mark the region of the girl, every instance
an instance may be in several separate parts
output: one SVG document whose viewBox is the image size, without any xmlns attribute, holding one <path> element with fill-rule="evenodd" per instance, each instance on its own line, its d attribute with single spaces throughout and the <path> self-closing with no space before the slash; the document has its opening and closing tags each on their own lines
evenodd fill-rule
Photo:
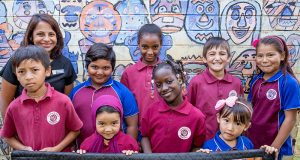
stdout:
<svg viewBox="0 0 300 160">
<path fill-rule="evenodd" d="M 166 61 L 155 66 L 153 70 L 153 77 L 158 93 L 161 97 L 160 99 L 147 107 L 141 119 L 141 133 L 143 137 L 141 141 L 142 148 L 145 153 L 156 153 L 185 152 L 190 152 L 194 147 L 199 147 L 204 143 L 206 129 L 204 116 L 201 111 L 196 108 L 187 101 L 187 98 L 183 97 L 182 92 L 182 86 L 184 83 L 184 78 L 182 63 L 181 66 L 170 61 Z"/>
<path fill-rule="evenodd" d="M 248 103 L 243 99 L 235 96 L 231 96 L 224 100 L 225 99 L 220 100 L 216 103 L 215 108 L 217 112 L 217 122 L 218 120 L 220 130 L 216 133 L 214 138 L 205 142 L 202 149 L 197 151 L 210 153 L 208 152 L 212 151 L 219 151 L 242 150 L 247 150 L 255 148 L 250 140 L 246 137 L 241 135 L 241 134 L 248 129 L 251 124 L 252 109 Z M 278 151 L 273 147 L 267 146 L 263 146 L 260 148 L 265 148 L 265 151 L 270 154 Z"/>
<path fill-rule="evenodd" d="M 44 48 L 48 53 L 50 57 L 51 62 L 51 66 L 52 72 L 50 76 L 46 78 L 46 82 L 50 83 L 51 86 L 56 90 L 67 95 L 68 95 L 73 87 L 73 82 L 76 80 L 77 76 L 75 72 L 69 59 L 65 58 L 61 53 L 63 46 L 63 38 L 58 24 L 55 19 L 51 16 L 46 14 L 37 14 L 33 15 L 28 25 L 22 44 L 22 46 L 26 46 L 35 44 L 40 46 Z M 1 107 L 0 105 L 2 116 L 5 115 L 8 104 L 15 98 L 21 94 L 22 88 L 15 74 L 12 70 L 12 63 L 10 59 L 0 73 L 3 79 L 2 80 L 1 88 L 6 91 L 5 94 L 1 94 Z"/>
<path fill-rule="evenodd" d="M 270 145 L 280 150 L 279 155 L 279 159 L 281 159 L 283 155 L 292 155 L 292 143 L 290 135 L 289 135 L 296 121 L 297 110 L 300 108 L 300 89 L 299 84 L 288 62 L 289 53 L 285 42 L 280 37 L 274 36 L 267 36 L 259 41 L 256 46 L 256 63 L 261 72 L 260 74 L 253 78 L 250 84 L 250 91 L 248 100 L 252 102 L 253 108 L 252 126 L 249 130 L 248 134 L 253 143 L 255 148 L 257 148 L 262 145 Z M 267 136 L 261 136 L 263 135 L 269 135 Z"/>
<path fill-rule="evenodd" d="M 188 91 L 188 98 L 191 104 L 195 106 L 203 112 L 206 117 L 206 125 L 207 129 L 206 138 L 207 140 L 213 138 L 215 134 L 218 130 L 218 126 L 216 114 L 214 107 L 216 103 L 219 99 L 223 99 L 229 96 L 243 96 L 243 88 L 239 79 L 235 77 L 228 73 L 225 69 L 226 66 L 230 60 L 230 51 L 228 42 L 222 38 L 218 37 L 213 37 L 208 40 L 205 44 L 203 49 L 203 53 L 204 61 L 207 65 L 207 69 L 202 73 L 194 77 L 189 84 Z M 202 95 L 205 94 L 205 96 Z"/>
<path fill-rule="evenodd" d="M 92 107 L 92 117 L 94 125 L 95 131 L 91 136 L 84 140 L 80 147 L 81 151 L 78 152 L 83 152 L 88 151 L 86 152 L 101 153 L 123 153 L 128 154 L 137 153 L 139 148 L 137 143 L 135 139 L 130 136 L 125 134 L 121 131 L 121 127 L 123 116 L 123 110 L 122 105 L 116 97 L 109 95 L 104 95 L 99 97 L 93 102 Z"/>
<path fill-rule="evenodd" d="M 138 33 L 138 47 L 140 51 L 142 56 L 140 60 L 135 64 L 128 67 L 123 73 L 120 82 L 129 88 L 132 92 L 136 98 L 140 115 L 142 115 L 146 107 L 150 104 L 155 100 L 156 100 L 158 96 L 157 92 L 154 91 L 154 87 L 151 82 L 152 78 L 152 71 L 154 66 L 159 62 L 159 58 L 158 58 L 162 43 L 162 32 L 160 28 L 154 24 L 146 24 L 141 27 Z M 141 119 L 141 117 L 138 118 Z"/>
</svg>

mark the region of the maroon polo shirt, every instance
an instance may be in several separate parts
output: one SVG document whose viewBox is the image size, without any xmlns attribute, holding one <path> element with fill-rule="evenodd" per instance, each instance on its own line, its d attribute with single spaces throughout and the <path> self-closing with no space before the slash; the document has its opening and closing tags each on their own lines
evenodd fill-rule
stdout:
<svg viewBox="0 0 300 160">
<path fill-rule="evenodd" d="M 138 105 L 139 113 L 139 121 L 141 121 L 141 116 L 143 113 L 146 107 L 150 105 L 152 103 L 157 100 L 158 94 L 156 90 L 154 88 L 154 84 L 151 84 L 153 67 L 161 61 L 158 60 L 156 64 L 150 65 L 148 65 L 142 62 L 141 58 L 137 63 L 128 67 L 123 73 L 120 82 L 123 84 L 133 93 Z"/>
<path fill-rule="evenodd" d="M 25 89 L 23 90 L 22 94 L 9 105 L 8 110 L 5 117 L 4 124 L 1 134 L 2 137 L 9 138 L 14 137 L 12 136 L 18 137 L 19 140 L 23 145 L 32 147 L 33 150 L 40 150 L 46 147 L 53 147 L 59 144 L 65 137 L 70 131 L 79 131 L 83 124 L 76 113 L 72 104 L 69 98 L 65 95 L 55 90 L 48 84 L 46 84 L 48 89 L 46 94 L 38 103 L 34 100 L 27 96 Z M 65 148 L 64 151 L 70 151 L 70 148 Z"/>
<path fill-rule="evenodd" d="M 225 71 L 225 75 L 223 79 L 219 80 L 210 73 L 207 68 L 204 72 L 194 77 L 189 84 L 188 89 L 188 98 L 191 104 L 195 106 L 203 112 L 206 117 L 206 125 L 207 131 L 206 136 L 206 140 L 213 138 L 215 134 L 219 129 L 217 121 L 215 106 L 217 101 L 221 99 L 225 99 L 232 95 L 239 96 L 243 95 L 243 88 L 240 79 L 237 78 L 230 74 Z"/>
<path fill-rule="evenodd" d="M 156 102 L 149 106 L 142 116 L 141 131 L 143 137 L 148 137 L 150 141 L 151 147 L 153 153 L 167 153 L 186 152 L 190 152 L 193 147 L 200 147 L 204 143 L 206 130 L 205 123 L 205 118 L 201 111 L 196 108 L 187 101 L 187 98 L 185 98 L 184 102 L 175 108 L 173 109 L 167 105 L 165 101 L 161 100 Z"/>
</svg>

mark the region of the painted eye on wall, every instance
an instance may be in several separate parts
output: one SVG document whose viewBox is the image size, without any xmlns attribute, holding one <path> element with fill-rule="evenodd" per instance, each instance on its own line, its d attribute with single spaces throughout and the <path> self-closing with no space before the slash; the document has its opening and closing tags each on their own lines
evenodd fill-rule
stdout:
<svg viewBox="0 0 300 160">
<path fill-rule="evenodd" d="M 180 9 L 178 5 L 173 5 L 171 9 L 172 12 L 175 13 L 180 13 Z"/>
<path fill-rule="evenodd" d="M 167 8 L 164 6 L 160 6 L 158 9 L 158 13 L 166 13 L 167 12 Z"/>
<path fill-rule="evenodd" d="M 214 10 L 214 6 L 213 5 L 209 5 L 206 7 L 206 11 L 210 13 L 212 13 Z"/>
<path fill-rule="evenodd" d="M 231 18 L 234 20 L 238 20 L 239 18 L 239 16 L 240 14 L 238 9 L 236 9 L 232 11 Z"/>
<path fill-rule="evenodd" d="M 201 5 L 198 5 L 196 9 L 196 10 L 198 13 L 202 13 L 204 9 L 205 8 Z"/>
<path fill-rule="evenodd" d="M 253 11 L 248 9 L 247 11 L 246 9 L 245 16 L 248 20 L 249 19 L 252 18 L 253 14 Z"/>
<path fill-rule="evenodd" d="M 39 14 L 45 14 L 45 11 L 43 10 L 39 10 Z"/>
<path fill-rule="evenodd" d="M 271 4 L 270 4 L 266 6 L 267 10 L 269 8 L 275 8 L 279 7 L 279 6 L 284 4 L 285 3 L 276 2 Z"/>
<path fill-rule="evenodd" d="M 292 6 L 296 6 L 296 2 L 289 2 L 288 4 Z"/>
</svg>

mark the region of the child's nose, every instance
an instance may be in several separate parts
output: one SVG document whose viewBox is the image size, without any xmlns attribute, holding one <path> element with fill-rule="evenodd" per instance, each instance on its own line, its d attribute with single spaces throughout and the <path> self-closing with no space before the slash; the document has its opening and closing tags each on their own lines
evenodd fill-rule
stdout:
<svg viewBox="0 0 300 160">
<path fill-rule="evenodd" d="M 105 132 L 109 132 L 113 130 L 112 129 L 111 127 L 106 127 L 105 130 Z"/>
<path fill-rule="evenodd" d="M 152 49 L 148 49 L 147 52 L 147 54 L 153 54 L 153 50 Z"/>
<path fill-rule="evenodd" d="M 25 77 L 28 81 L 28 79 L 32 79 L 33 78 L 33 74 L 29 72 L 27 73 L 26 73 Z"/>
</svg>

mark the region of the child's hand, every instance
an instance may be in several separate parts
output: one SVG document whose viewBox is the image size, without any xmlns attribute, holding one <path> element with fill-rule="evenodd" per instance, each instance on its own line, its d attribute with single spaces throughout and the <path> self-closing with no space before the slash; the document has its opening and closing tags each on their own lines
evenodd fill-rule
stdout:
<svg viewBox="0 0 300 160">
<path fill-rule="evenodd" d="M 81 154 L 85 154 L 86 152 L 86 150 L 78 149 L 76 152 L 76 153 Z"/>
<path fill-rule="evenodd" d="M 52 152 L 59 152 L 59 150 L 58 150 L 54 147 L 47 147 L 42 149 L 39 151 Z"/>
<path fill-rule="evenodd" d="M 274 147 L 266 145 L 264 145 L 259 148 L 264 149 L 266 150 L 264 151 L 268 154 L 272 154 L 275 153 L 273 152 L 278 153 L 278 149 L 277 149 Z"/>
<path fill-rule="evenodd" d="M 28 146 L 26 146 L 21 150 L 29 151 L 33 151 L 32 147 Z"/>
<path fill-rule="evenodd" d="M 200 149 L 195 152 L 198 152 L 209 153 L 213 150 L 207 149 Z"/>
<path fill-rule="evenodd" d="M 134 153 L 139 153 L 137 151 L 129 150 L 123 150 L 122 153 L 128 156 L 132 155 Z"/>
</svg>

